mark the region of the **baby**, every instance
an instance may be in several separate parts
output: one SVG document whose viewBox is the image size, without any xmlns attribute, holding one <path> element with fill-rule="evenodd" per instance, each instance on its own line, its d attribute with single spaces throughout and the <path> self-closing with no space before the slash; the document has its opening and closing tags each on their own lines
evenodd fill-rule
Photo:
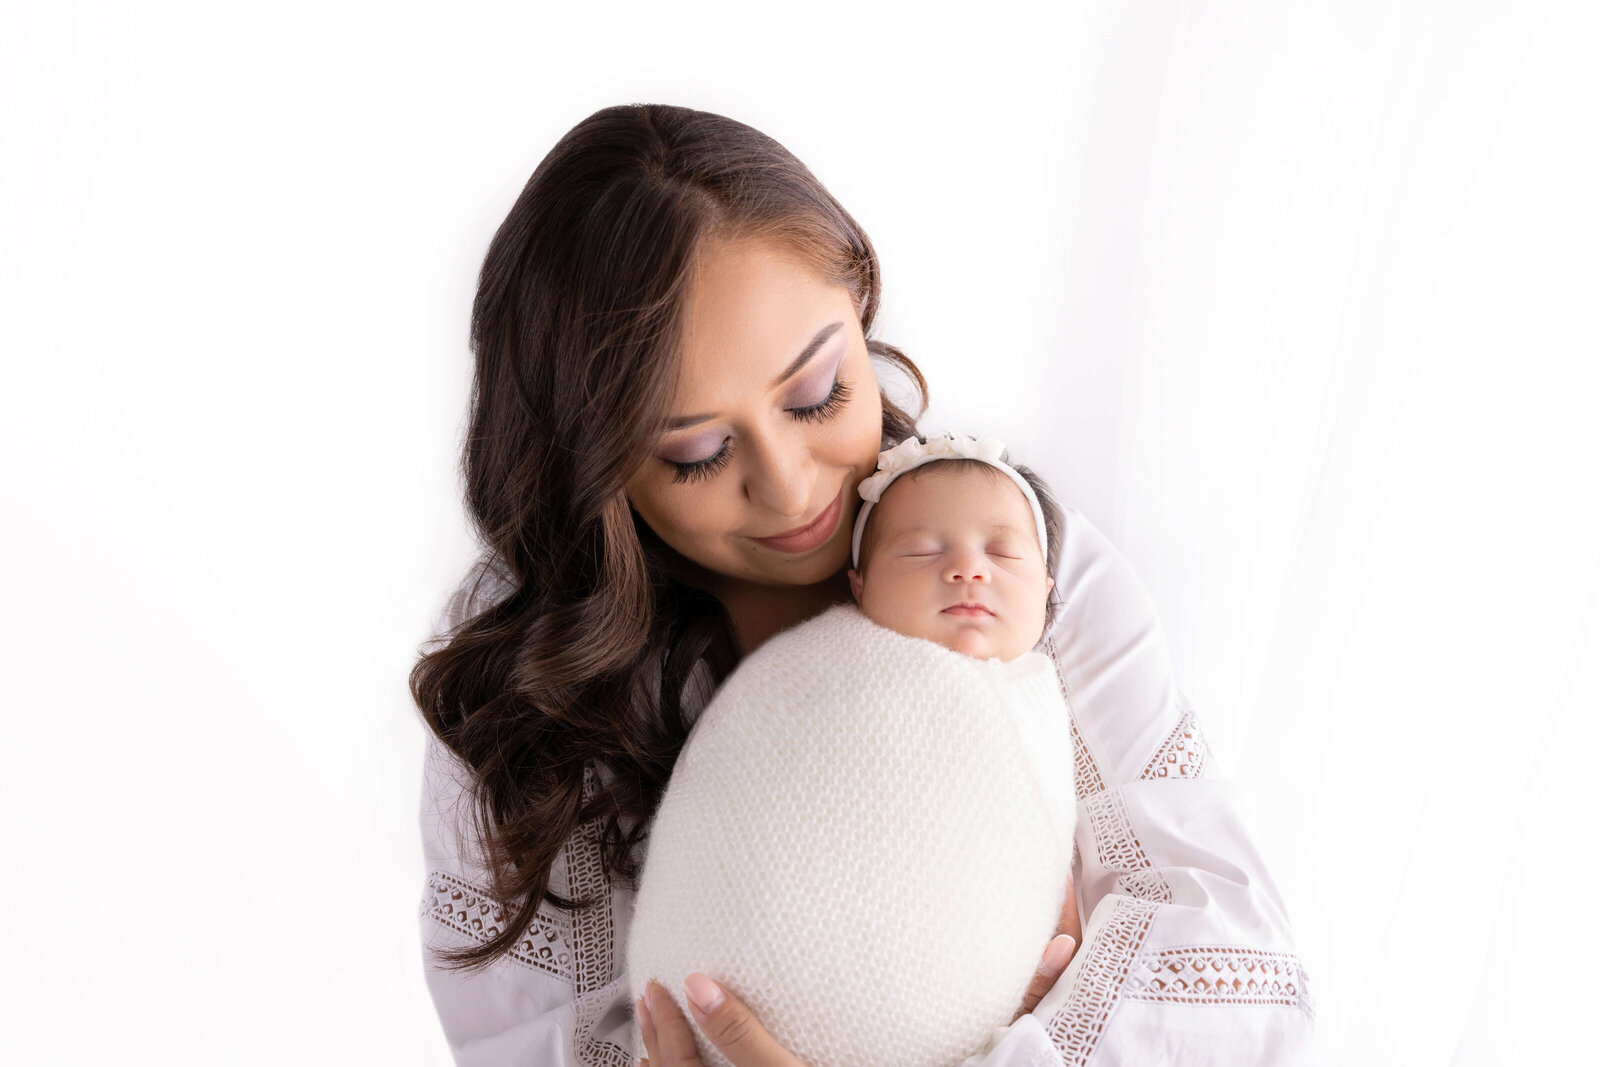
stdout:
<svg viewBox="0 0 1600 1067">
<path fill-rule="evenodd" d="M 635 998 L 652 979 L 675 991 L 689 972 L 702 970 L 742 999 L 778 1042 L 812 1067 L 851 1064 L 955 1064 L 982 1051 L 996 1028 L 1009 1024 L 1047 942 L 1059 930 L 1082 939 L 1069 882 L 1075 809 L 1070 723 L 1051 659 L 1035 650 L 1047 623 L 1060 514 L 1037 478 L 1006 463 L 1000 442 L 949 437 L 908 440 L 880 454 L 878 473 L 862 483 L 849 578 L 860 608 L 843 604 L 773 638 L 745 659 L 694 723 L 655 817 L 627 940 L 627 964 Z M 708 1065 L 728 1062 L 697 1030 L 700 1058 Z"/>
<path fill-rule="evenodd" d="M 852 543 L 851 590 L 863 613 L 874 622 L 906 635 L 922 637 L 969 656 L 1013 660 L 1034 648 L 1055 615 L 1054 578 L 1062 515 L 1046 484 L 1029 468 L 1007 464 L 1001 443 L 949 436 L 924 442 L 911 437 L 881 455 L 878 472 L 861 484 L 864 503 L 857 516 Z M 1070 878 L 1057 927 L 1080 945 L 1083 933 Z M 870 589 L 866 584 L 867 560 L 877 560 Z"/>
</svg>

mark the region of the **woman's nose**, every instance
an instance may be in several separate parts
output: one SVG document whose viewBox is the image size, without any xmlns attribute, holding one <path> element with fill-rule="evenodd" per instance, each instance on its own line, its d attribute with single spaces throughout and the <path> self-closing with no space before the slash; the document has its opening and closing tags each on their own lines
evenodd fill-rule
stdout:
<svg viewBox="0 0 1600 1067">
<path fill-rule="evenodd" d="M 746 474 L 745 485 L 746 496 L 754 503 L 777 514 L 798 519 L 807 517 L 812 505 L 815 464 L 808 449 L 803 446 L 784 447 L 782 443 L 769 440 L 748 440 L 751 462 Z"/>
</svg>

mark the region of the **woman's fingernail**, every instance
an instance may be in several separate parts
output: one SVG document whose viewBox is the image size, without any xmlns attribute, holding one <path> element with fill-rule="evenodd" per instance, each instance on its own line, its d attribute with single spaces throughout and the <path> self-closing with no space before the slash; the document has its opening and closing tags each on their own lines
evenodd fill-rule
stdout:
<svg viewBox="0 0 1600 1067">
<path fill-rule="evenodd" d="M 724 994 L 712 980 L 696 971 L 685 979 L 685 990 L 688 997 L 703 1014 L 711 1014 L 724 1002 Z"/>
<path fill-rule="evenodd" d="M 1058 971 L 1064 968 L 1069 955 L 1076 943 L 1070 935 L 1062 934 L 1053 939 L 1047 948 L 1041 970 Z"/>
<path fill-rule="evenodd" d="M 649 1010 L 647 1004 L 647 994 L 640 996 L 636 1003 L 636 1015 L 640 1026 L 642 1030 L 651 1026 L 652 1022 Z"/>
</svg>

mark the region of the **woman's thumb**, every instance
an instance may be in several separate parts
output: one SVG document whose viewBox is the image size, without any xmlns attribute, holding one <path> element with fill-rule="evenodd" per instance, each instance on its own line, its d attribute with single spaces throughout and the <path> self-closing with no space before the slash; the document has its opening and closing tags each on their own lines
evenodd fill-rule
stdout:
<svg viewBox="0 0 1600 1067">
<path fill-rule="evenodd" d="M 1013 1021 L 1032 1011 L 1054 985 L 1069 964 L 1076 948 L 1076 941 L 1069 934 L 1059 934 L 1049 943 L 1040 964 L 1027 989 L 1020 1008 L 1013 1017 Z"/>
<path fill-rule="evenodd" d="M 685 980 L 685 992 L 696 1020 L 704 1036 L 737 1067 L 803 1067 L 800 1061 L 777 1043 L 743 1002 L 701 973 L 695 972 Z"/>
</svg>

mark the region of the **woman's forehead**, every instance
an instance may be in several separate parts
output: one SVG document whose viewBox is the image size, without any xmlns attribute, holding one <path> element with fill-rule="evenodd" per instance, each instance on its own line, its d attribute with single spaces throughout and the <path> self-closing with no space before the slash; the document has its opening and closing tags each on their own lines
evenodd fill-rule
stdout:
<svg viewBox="0 0 1600 1067">
<path fill-rule="evenodd" d="M 692 410 L 682 405 L 713 400 L 725 388 L 742 395 L 753 388 L 768 392 L 824 329 L 837 323 L 848 328 L 855 318 L 850 291 L 822 276 L 788 247 L 776 241 L 748 238 L 735 241 L 713 241 L 698 254 L 687 291 L 682 324 L 677 413 Z M 849 330 L 834 329 L 835 336 Z"/>
</svg>

